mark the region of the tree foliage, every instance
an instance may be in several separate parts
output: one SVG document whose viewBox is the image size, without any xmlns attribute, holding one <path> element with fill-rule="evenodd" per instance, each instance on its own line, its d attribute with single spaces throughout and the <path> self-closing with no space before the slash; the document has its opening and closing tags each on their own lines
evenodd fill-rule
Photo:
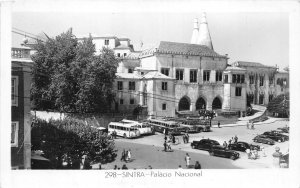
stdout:
<svg viewBox="0 0 300 188">
<path fill-rule="evenodd" d="M 288 117 L 289 115 L 289 93 L 285 94 L 282 94 L 276 97 L 271 101 L 269 103 L 267 107 L 267 110 L 272 113 L 274 114 L 276 113 L 281 117 Z"/>
<path fill-rule="evenodd" d="M 80 113 L 89 112 L 101 112 L 108 111 L 113 98 L 113 84 L 118 63 L 112 50 L 105 48 L 102 49 L 100 55 L 95 55 L 95 46 L 92 41 L 92 37 L 86 38 L 80 43 L 70 30 L 54 38 L 50 38 L 45 42 L 37 41 L 35 48 L 36 52 L 32 57 L 34 63 L 33 76 L 32 99 L 37 110 L 53 110 L 63 112 L 76 112 Z"/>
<path fill-rule="evenodd" d="M 109 139 L 107 135 L 101 133 L 96 129 L 84 124 L 83 122 L 72 119 L 66 119 L 62 121 L 56 120 L 51 120 L 48 122 L 38 119 L 32 128 L 32 150 L 42 150 L 46 158 L 48 158 L 54 167 L 54 168 L 59 169 L 63 168 L 63 162 L 67 162 L 70 169 L 75 167 L 71 165 L 76 163 L 76 161 L 81 161 L 82 155 L 87 155 L 91 161 L 96 162 L 106 163 L 115 160 L 116 156 L 116 151 L 114 145 L 114 141 Z"/>
</svg>

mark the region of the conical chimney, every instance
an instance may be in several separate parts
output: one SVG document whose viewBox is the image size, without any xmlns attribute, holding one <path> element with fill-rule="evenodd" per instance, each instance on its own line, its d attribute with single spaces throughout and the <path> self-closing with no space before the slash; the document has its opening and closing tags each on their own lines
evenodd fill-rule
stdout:
<svg viewBox="0 0 300 188">
<path fill-rule="evenodd" d="M 199 32 L 197 43 L 197 44 L 204 45 L 208 47 L 213 50 L 213 47 L 211 37 L 209 32 L 208 25 L 206 18 L 206 13 L 203 13 L 202 16 L 200 23 Z"/>
<path fill-rule="evenodd" d="M 198 38 L 199 33 L 198 20 L 196 17 L 194 20 L 194 27 L 191 40 L 191 44 L 197 44 Z"/>
</svg>

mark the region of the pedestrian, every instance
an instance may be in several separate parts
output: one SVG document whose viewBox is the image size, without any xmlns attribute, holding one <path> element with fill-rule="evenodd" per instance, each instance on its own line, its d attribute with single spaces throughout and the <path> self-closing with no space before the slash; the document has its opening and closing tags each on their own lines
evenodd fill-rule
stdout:
<svg viewBox="0 0 300 188">
<path fill-rule="evenodd" d="M 186 143 L 186 135 L 185 134 L 182 136 L 184 144 Z"/>
<path fill-rule="evenodd" d="M 226 149 L 228 146 L 228 145 L 226 141 L 224 141 L 223 145 Z"/>
<path fill-rule="evenodd" d="M 201 169 L 201 165 L 200 165 L 199 161 L 196 161 L 194 168 L 197 169 Z"/>
<path fill-rule="evenodd" d="M 232 140 L 230 138 L 228 143 L 231 144 Z"/>
<path fill-rule="evenodd" d="M 171 147 L 170 143 L 168 141 L 167 146 L 167 150 L 170 151 L 172 150 Z"/>
<path fill-rule="evenodd" d="M 127 159 L 130 163 L 131 159 L 131 154 L 132 156 L 130 148 L 127 152 Z"/>
<path fill-rule="evenodd" d="M 172 139 L 173 144 L 177 143 L 176 142 L 175 136 L 173 134 Z"/>
<path fill-rule="evenodd" d="M 125 160 L 126 154 L 125 148 L 124 150 L 123 148 L 123 152 L 122 152 L 120 161 L 125 161 L 126 159 Z"/>
<path fill-rule="evenodd" d="M 166 153 L 167 149 L 167 145 L 166 140 L 163 145 L 164 145 L 164 150 Z"/>
<path fill-rule="evenodd" d="M 250 158 L 250 154 L 251 156 L 250 152 L 250 148 L 247 148 L 246 151 L 248 158 L 249 160 Z"/>
<path fill-rule="evenodd" d="M 237 135 L 235 135 L 234 140 L 235 144 L 236 143 L 238 142 L 238 138 Z"/>
<path fill-rule="evenodd" d="M 191 159 L 188 153 L 186 153 L 185 159 L 186 163 L 186 167 L 189 167 L 190 165 L 190 161 Z"/>
<path fill-rule="evenodd" d="M 263 158 L 264 157 L 266 157 L 265 150 L 263 145 L 262 144 L 260 148 L 261 150 Z"/>
<path fill-rule="evenodd" d="M 128 170 L 128 168 L 125 163 L 124 165 L 123 163 L 122 170 Z"/>
<path fill-rule="evenodd" d="M 189 135 L 190 134 L 186 133 L 186 142 L 189 143 Z"/>
<path fill-rule="evenodd" d="M 220 121 L 218 121 L 218 128 L 220 128 Z"/>
</svg>

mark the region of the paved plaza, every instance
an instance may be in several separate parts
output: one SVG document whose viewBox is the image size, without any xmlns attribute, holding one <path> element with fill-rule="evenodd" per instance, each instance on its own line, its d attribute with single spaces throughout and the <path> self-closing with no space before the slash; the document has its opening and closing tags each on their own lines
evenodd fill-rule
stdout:
<svg viewBox="0 0 300 188">
<path fill-rule="evenodd" d="M 189 153 L 192 159 L 191 164 L 195 164 L 195 161 L 199 161 L 203 169 L 215 169 L 248 168 L 273 168 L 273 159 L 272 154 L 275 150 L 276 146 L 280 147 L 280 151 L 284 154 L 288 152 L 289 145 L 289 141 L 281 143 L 276 142 L 276 145 L 271 146 L 264 144 L 263 145 L 265 149 L 266 157 L 261 156 L 263 155 L 259 151 L 260 158 L 255 160 L 248 159 L 246 153 L 240 152 L 240 158 L 234 161 L 230 159 L 209 156 L 208 152 L 191 148 L 190 143 L 194 140 L 198 141 L 203 138 L 208 138 L 219 141 L 220 144 L 237 135 L 240 141 L 261 145 L 257 143 L 253 143 L 252 139 L 257 135 L 267 131 L 273 130 L 288 125 L 288 121 L 277 119 L 273 119 L 273 121 L 269 121 L 262 123 L 255 124 L 255 130 L 248 129 L 244 126 L 241 125 L 237 126 L 224 126 L 220 128 L 213 127 L 211 132 L 205 132 L 194 134 L 190 134 L 190 139 L 189 143 L 185 144 L 183 142 L 182 136 L 176 136 L 177 143 L 170 145 L 175 152 L 164 152 L 163 149 L 164 135 L 159 133 L 135 139 L 131 139 L 117 138 L 115 141 L 116 148 L 118 151 L 118 157 L 114 162 L 107 164 L 103 164 L 101 168 L 108 169 L 113 169 L 114 165 L 121 167 L 126 162 L 121 162 L 120 159 L 121 153 L 123 149 L 127 150 L 131 148 L 133 160 L 125 164 L 130 169 L 142 169 L 149 168 L 149 164 L 153 169 L 177 169 L 180 164 L 185 169 L 185 164 L 184 157 L 186 153 Z M 98 168 L 99 164 L 95 164 L 92 168 Z"/>
</svg>

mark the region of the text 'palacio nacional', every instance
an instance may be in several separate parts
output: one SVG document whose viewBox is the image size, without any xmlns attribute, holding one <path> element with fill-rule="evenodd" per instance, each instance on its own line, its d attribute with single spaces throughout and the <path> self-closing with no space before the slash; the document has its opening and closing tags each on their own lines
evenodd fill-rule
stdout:
<svg viewBox="0 0 300 188">
<path fill-rule="evenodd" d="M 203 14 L 199 24 L 197 19 L 195 19 L 190 43 L 182 43 L 166 41 L 160 41 L 158 46 L 140 51 L 135 51 L 128 38 L 119 38 L 115 36 L 108 36 L 98 37 L 92 36 L 97 50 L 106 47 L 113 49 L 116 55 L 120 60 L 114 87 L 115 94 L 115 101 L 112 106 L 115 111 L 127 113 L 133 112 L 137 106 L 142 107 L 147 111 L 148 115 L 159 117 L 174 117 L 176 112 L 189 111 L 194 112 L 201 109 L 228 111 L 246 111 L 247 106 L 254 104 L 267 105 L 271 99 L 281 94 L 288 92 L 289 88 L 289 76 L 288 72 L 278 71 L 278 68 L 274 66 L 268 66 L 261 63 L 244 61 L 228 62 L 229 58 L 228 55 L 221 55 L 214 51 L 212 40 L 209 32 L 207 20 L 205 14 Z"/>
</svg>

